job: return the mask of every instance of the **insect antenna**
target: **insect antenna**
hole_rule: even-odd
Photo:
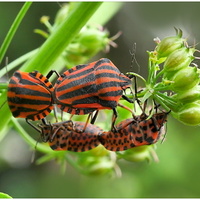
[[[137,63],[136,54],[136,43],[134,43],[132,47],[132,50],[129,50],[129,52],[131,56],[131,64],[130,65],[132,69],[134,64],[135,62],[138,67],[138,74],[140,71],[140,66],[138,62]]]

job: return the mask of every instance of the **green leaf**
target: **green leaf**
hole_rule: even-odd
[[[12,199],[12,197],[5,193],[0,192],[0,198],[8,198]]]
[[[4,40],[0,50],[0,63],[1,63],[4,56],[8,48],[8,47],[12,40],[21,22],[25,15],[32,3],[33,2],[25,2],[23,6],[13,23],[5,39]]]

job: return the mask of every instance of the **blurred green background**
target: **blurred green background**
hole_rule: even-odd
[[[200,157],[198,156],[200,153],[200,128],[185,126],[175,120],[169,116],[167,127],[167,134],[165,142],[157,145],[157,152],[159,159],[159,163],[153,162],[149,163],[145,162],[138,163],[134,163],[118,160],[123,174],[121,178],[110,178],[106,176],[84,176],[68,165],[66,174],[60,175],[59,166],[56,162],[52,161],[38,166],[30,162],[32,154],[27,144],[18,136],[16,132],[9,132],[0,145],[0,192],[5,192],[15,198],[40,198],[44,197],[49,198],[72,198],[74,197],[79,198],[83,197],[100,198],[108,197],[119,198],[136,198],[143,197],[148,198],[183,197],[200,197],[199,183],[200,177]],[[157,37],[162,38],[175,35],[174,27],[181,28],[190,45],[197,44],[200,42],[199,19],[200,2],[193,3],[185,2],[173,3],[175,2],[166,2],[162,3],[158,2],[146,3],[127,2],[105,27],[109,30],[111,36],[120,31],[124,32],[116,41],[118,48],[112,48],[108,54],[101,53],[94,58],[108,57],[123,72],[130,71],[134,71],[145,77],[147,72],[147,50],[153,50],[155,46],[153,38]],[[9,58],[9,62],[31,50],[36,48],[42,44],[44,40],[40,35],[33,33],[34,28],[46,29],[39,21],[40,17],[44,15],[50,16],[50,21],[52,22],[60,5],[56,2],[35,2],[32,5],[19,28],[6,54]],[[12,23],[23,4],[24,3],[0,2],[0,25],[1,29],[0,38],[2,42]],[[131,57],[129,52],[135,42],[137,46],[136,51],[136,59],[140,66],[139,68],[135,63],[131,69]],[[1,66],[5,66],[3,62]]]

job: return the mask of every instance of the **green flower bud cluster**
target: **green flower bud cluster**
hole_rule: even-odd
[[[71,67],[75,65],[77,65],[81,63],[85,63],[88,59],[92,57],[102,50],[109,51],[109,45],[111,45],[115,47],[116,45],[113,41],[114,37],[109,39],[109,35],[108,31],[103,29],[99,27],[91,26],[90,27],[89,25],[84,27],[81,31],[74,39],[72,43],[70,43],[63,53],[63,56],[68,66]]]
[[[174,37],[169,37],[162,40],[158,45],[156,49],[158,55],[158,59],[164,59],[161,57],[166,56],[165,60],[163,64],[163,83],[168,83],[168,89],[172,91],[175,94],[171,97],[178,105],[176,109],[171,108],[173,112],[172,111],[173,116],[183,123],[187,125],[200,125],[200,105],[199,101],[200,99],[199,70],[196,66],[191,64],[194,59],[195,59],[194,52],[197,51],[195,48],[191,48],[187,46],[186,41],[182,37],[182,31],[178,32],[177,30],[177,35]]]
[[[117,47],[117,44],[112,41],[116,39],[117,39],[121,33],[117,33],[114,37],[109,38],[109,32],[100,25],[86,25],[86,26],[82,28],[78,35],[76,35],[72,42],[68,45],[62,55],[66,63],[66,64],[69,68],[79,64],[87,62],[87,61],[101,51],[105,51],[108,52],[110,47],[110,46]],[[71,11],[74,5],[75,4],[71,3],[63,6],[58,12],[55,18],[55,22],[52,26],[49,21],[49,17],[45,16],[42,17],[40,21],[47,27],[48,31],[48,32],[39,29],[35,29],[35,32],[41,35],[46,38],[48,38],[51,33],[55,31],[60,24],[65,20]]]
[[[100,175],[111,174],[115,172],[116,162],[116,156],[114,152],[111,152],[107,151],[102,145],[99,145],[99,146],[89,151],[78,153],[77,158],[77,163],[82,169],[84,173],[84,174],[91,175]],[[113,155],[114,156],[109,155],[112,153]]]
[[[125,151],[123,151],[117,152],[118,159],[123,159],[131,162],[135,162],[150,161],[153,159],[154,161],[158,161],[157,154],[156,154],[154,149],[155,145],[143,145],[145,146],[141,146],[129,149]]]
[[[155,160],[153,161],[158,161],[158,158],[154,148],[155,148],[155,145],[146,145],[132,148],[125,151],[113,152],[107,150],[101,145],[99,145],[99,146],[89,151],[76,154],[77,156],[77,163],[82,169],[84,173],[84,174],[93,175],[102,175],[109,174],[113,175],[115,173],[116,176],[120,176],[121,174],[120,168],[118,166],[116,162],[117,160],[122,159],[127,160],[125,161],[135,162],[150,161]]]

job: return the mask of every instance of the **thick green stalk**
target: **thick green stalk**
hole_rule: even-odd
[[[86,23],[88,20],[93,14],[101,4],[103,2],[81,2],[76,4],[76,6],[66,19],[66,20],[62,22],[41,47],[35,56],[30,60],[23,65],[21,69],[23,71],[31,71],[36,69],[40,71],[42,73],[47,73],[50,69],[51,65],[55,62],[65,49],[67,46],[76,35]]]
[[[8,107],[7,100],[7,93],[5,90],[5,93],[4,91],[0,97],[0,114],[1,118],[0,123],[0,135],[5,133],[4,132],[4,131],[7,125],[7,124],[9,121],[11,117],[11,113]],[[0,137],[1,139],[1,135]]]
[[[96,23],[94,24],[99,24],[103,26],[104,25],[116,14],[123,5],[124,2],[120,1],[122,2],[117,1],[119,2],[114,1],[116,2],[110,1],[112,2],[107,1],[107,2],[104,1],[99,8],[95,13],[90,19],[87,23],[88,24],[92,24]]]

